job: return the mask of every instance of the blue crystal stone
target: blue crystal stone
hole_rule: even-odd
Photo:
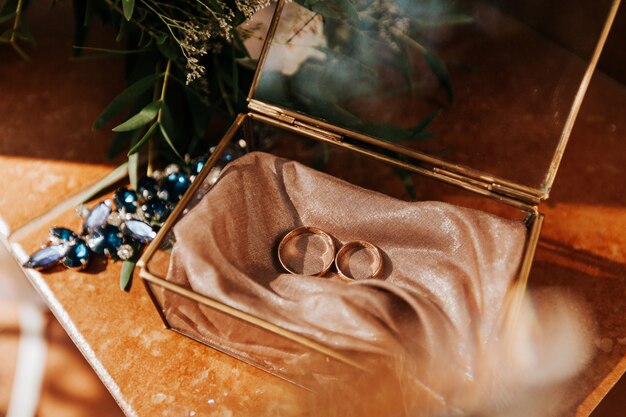
[[[182,173],[180,172],[170,174],[165,178],[163,180],[162,187],[167,191],[168,195],[168,201],[173,202],[177,202],[182,196],[189,187],[191,183],[190,179]]]
[[[222,160],[226,162],[230,162],[234,160],[237,156],[235,152],[231,149],[226,149],[222,155]]]
[[[131,237],[141,243],[144,244],[148,243],[152,241],[156,235],[156,231],[148,224],[142,221],[138,220],[128,220],[124,223],[125,225],[124,232]]]
[[[201,171],[202,169],[205,165],[205,158],[201,158],[193,161],[190,166],[190,169],[191,175],[198,175]]]
[[[119,228],[109,224],[103,226],[93,230],[87,239],[87,243],[90,249],[96,254],[101,255],[113,256],[116,254],[117,250],[123,243],[123,238]]]
[[[82,239],[78,239],[75,244],[71,246],[66,256],[63,260],[63,264],[69,268],[78,269],[82,269],[87,266],[89,259],[89,251],[86,243]]]
[[[135,192],[124,187],[120,187],[115,193],[114,196],[114,201],[116,206],[118,210],[123,210],[127,213],[135,213],[137,209],[136,201],[138,201],[138,197]]]
[[[78,239],[78,236],[71,230],[66,228],[60,227],[55,227],[49,229],[50,240],[57,244],[74,241]]]
[[[158,190],[158,183],[154,178],[145,176],[139,179],[137,183],[137,191],[140,197],[145,200],[150,199],[156,197]]]
[[[142,206],[142,210],[145,218],[150,221],[160,222],[164,222],[171,213],[171,205],[167,202],[157,197],[153,199],[146,201]]]
[[[71,246],[64,244],[60,244],[58,245],[51,245],[43,248],[32,254],[28,260],[22,265],[27,268],[44,269],[56,265],[60,262],[62,258],[66,256]]]
[[[112,206],[111,201],[107,199],[97,205],[91,210],[89,214],[85,220],[83,227],[83,233],[86,233],[87,231],[95,229],[104,225],[107,221],[107,219],[112,210]]]
[[[239,146],[232,146],[232,145],[227,147],[221,155],[220,157],[220,161],[225,164],[229,163],[245,154],[245,150]]]

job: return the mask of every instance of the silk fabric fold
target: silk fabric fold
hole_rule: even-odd
[[[263,153],[251,153],[228,165],[219,180],[200,202],[174,227],[175,241],[167,279],[226,304],[300,334],[339,351],[381,355],[400,349],[419,355],[432,355],[443,350],[466,353],[489,338],[500,318],[505,294],[517,272],[525,241],[524,224],[478,211],[439,202],[407,202],[355,186],[295,162]],[[303,225],[317,227],[332,235],[339,243],[359,239],[369,241],[381,249],[385,261],[381,278],[346,282],[332,271],[321,277],[288,274],[279,265],[276,253],[278,242],[288,231]],[[198,335],[217,347],[241,357],[283,362],[299,354],[287,341],[251,330],[239,322],[179,297],[169,297],[164,314],[176,325]]]

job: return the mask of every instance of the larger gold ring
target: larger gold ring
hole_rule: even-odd
[[[335,266],[339,275],[343,278],[351,280],[355,280],[355,277],[343,270],[341,266],[341,262],[342,258],[355,249],[360,248],[368,249],[374,256],[374,260],[372,266],[372,271],[371,275],[358,279],[365,279],[376,278],[381,273],[383,265],[383,259],[379,248],[369,242],[360,240],[355,240],[347,243],[338,251],[335,257]]]
[[[280,263],[285,270],[292,274],[300,275],[304,274],[301,272],[297,272],[290,268],[285,261],[285,250],[289,241],[298,236],[305,234],[313,234],[322,237],[327,246],[327,252],[330,252],[332,255],[328,261],[323,263],[323,267],[320,271],[313,273],[307,273],[307,275],[320,276],[324,275],[332,267],[335,253],[335,247],[333,239],[330,235],[315,227],[302,226],[291,231],[280,241],[278,248],[278,258]]]

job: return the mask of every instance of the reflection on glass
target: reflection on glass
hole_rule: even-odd
[[[254,98],[340,127],[435,156],[448,162],[476,169],[519,184],[542,189],[548,188],[544,181],[586,66],[585,61],[502,11],[497,5],[476,1],[430,0],[300,0],[285,5],[262,71]],[[590,48],[599,33],[591,31],[563,43],[580,53],[583,45]],[[554,10],[575,5],[538,4],[532,16],[547,19],[555,14]]]

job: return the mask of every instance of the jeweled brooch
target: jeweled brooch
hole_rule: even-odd
[[[61,265],[71,269],[81,270],[87,267],[94,256],[105,257],[114,261],[121,260],[134,266],[143,248],[155,238],[158,231],[202,169],[208,156],[206,155],[190,162],[185,171],[175,164],[168,165],[163,171],[154,171],[151,176],[144,176],[137,181],[136,190],[125,187],[118,188],[113,195],[89,208],[81,203],[76,209],[77,214],[84,219],[79,234],[65,227],[50,227],[48,239],[41,248],[30,256],[23,266],[27,268],[42,270]],[[229,162],[244,154],[248,148],[243,140],[235,146],[229,146],[209,174],[207,180],[211,186],[216,181],[223,167]],[[120,279],[120,286],[125,289],[131,276]]]
[[[177,165],[169,165],[164,172],[157,171],[152,175],[139,179],[136,191],[125,187],[118,188],[110,199],[106,199],[89,208],[83,205],[78,206],[76,211],[84,220],[79,234],[65,227],[50,227],[47,242],[24,263],[24,267],[42,270],[62,264],[66,267],[80,270],[88,266],[90,257],[96,255],[115,260],[130,260],[140,253],[144,246],[152,241],[160,227],[165,221],[202,167],[204,163],[193,163],[190,175],[185,174]]]

